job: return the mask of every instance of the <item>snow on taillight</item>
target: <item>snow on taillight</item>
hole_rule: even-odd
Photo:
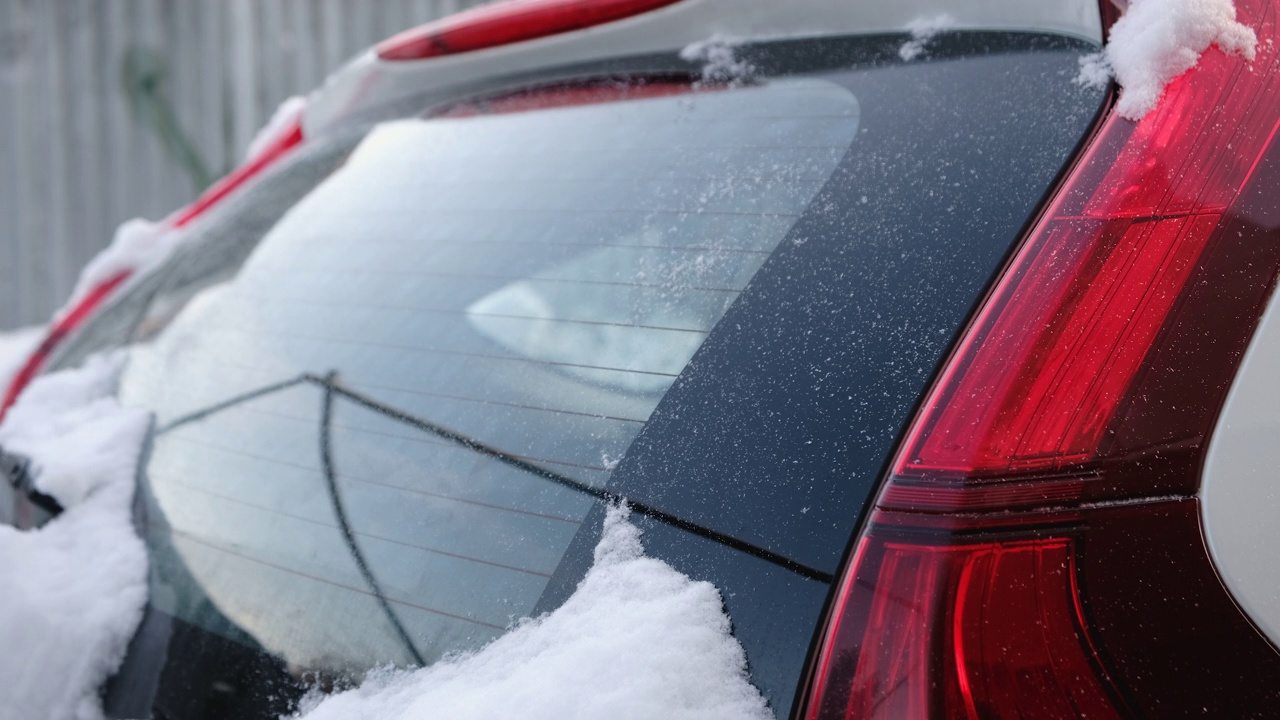
[[[1203,452],[1245,347],[1280,271],[1280,224],[1274,199],[1280,190],[1280,65],[1275,44],[1277,8],[1265,0],[1240,0],[1236,12],[1261,38],[1254,63],[1210,49],[1195,68],[1171,83],[1158,107],[1137,123],[1109,115],[1009,264],[942,371],[906,436],[840,584],[811,677],[806,713],[808,718],[1096,718],[1204,713],[1222,717],[1255,716],[1280,703],[1280,655],[1249,625],[1218,580],[1200,538],[1196,495]]]

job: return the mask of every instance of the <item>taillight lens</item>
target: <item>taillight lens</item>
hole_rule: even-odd
[[[1250,626],[1216,578],[1199,534],[1195,496],[1204,446],[1280,267],[1280,144],[1272,142],[1280,123],[1280,65],[1277,61],[1276,7],[1265,0],[1237,0],[1238,19],[1254,27],[1261,41],[1253,64],[1211,48],[1196,68],[1172,82],[1159,106],[1138,123],[1109,116],[999,280],[946,365],[903,442],[836,596],[805,708],[808,718],[1098,718],[1198,713],[1241,718],[1280,706],[1280,655]]]
[[[638,15],[672,4],[680,0],[509,0],[469,10],[399,34],[378,45],[375,51],[380,59],[392,61],[417,60],[476,51],[592,27]]]
[[[840,641],[836,654],[824,658],[840,669],[845,682],[824,687],[822,717],[903,719],[933,717],[978,718],[1114,718],[1107,681],[1099,676],[1095,657],[1085,639],[1076,583],[1073,540],[1061,537],[1009,539],[937,545],[882,531],[865,538],[853,584],[832,633]]]

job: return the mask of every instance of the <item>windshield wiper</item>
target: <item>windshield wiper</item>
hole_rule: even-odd
[[[338,483],[332,453],[332,422],[333,390],[336,373],[331,373],[324,378],[325,391],[322,399],[320,446],[320,458],[330,501],[344,541],[358,568],[394,629],[417,664],[422,667],[427,664],[409,633],[392,607],[356,541],[355,533],[348,520]]]
[[[264,386],[175,419],[157,430],[157,436],[182,426],[197,421],[252,400],[302,384],[318,385],[327,395],[333,395],[379,413],[389,418],[550,482],[609,503],[626,503],[633,512],[758,558],[807,578],[827,583],[835,581],[832,574],[804,564],[784,555],[688,520],[655,507],[533,463],[446,427],[403,411],[343,386],[337,380],[336,372],[322,376],[304,372],[294,378]]]
[[[0,446],[0,474],[16,493],[25,498],[34,505],[52,516],[56,516],[62,513],[64,509],[56,499],[40,491],[34,484],[35,477],[30,459],[20,454],[9,452]]]
[[[332,454],[331,428],[332,422],[332,410],[336,373],[331,372],[323,377],[304,373],[292,379],[264,386],[173,420],[156,431],[157,437],[184,425],[201,420],[244,403],[304,384],[319,385],[323,390],[319,451],[321,468],[326,482],[326,489],[342,538],[359,571],[389,622],[414,661],[421,667],[427,664],[398,615],[392,607],[360,548],[348,518],[337,480]]]

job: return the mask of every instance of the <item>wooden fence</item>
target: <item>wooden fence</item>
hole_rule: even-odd
[[[0,0],[0,330],[43,321],[65,300],[82,265],[110,241],[115,225],[133,216],[159,218],[193,198],[200,188],[236,165],[254,133],[284,98],[309,91],[344,60],[390,34],[475,4],[480,0]]]

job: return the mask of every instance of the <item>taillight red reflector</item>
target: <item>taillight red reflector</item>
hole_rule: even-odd
[[[670,5],[681,0],[508,0],[465,11],[391,37],[376,47],[378,58],[390,61],[419,60],[486,49],[592,27],[638,15]]]
[[[836,621],[822,664],[854,668],[848,685],[822,688],[823,705],[811,716],[823,720],[899,720],[903,718],[1115,718],[1116,714],[1107,681],[1097,673],[1095,652],[1085,635],[1075,571],[1074,541],[1067,536],[939,546],[894,540],[890,533],[868,535],[859,551],[858,571]],[[888,586],[892,593],[874,591]]]
[[[1280,653],[1255,631],[1217,579],[1200,534],[1195,499],[1202,455],[1245,348],[1280,274],[1280,142],[1280,51],[1275,0],[1235,0],[1239,20],[1253,27],[1260,41],[1253,63],[1211,48],[1194,68],[1170,84],[1157,108],[1137,123],[1108,116],[996,283],[942,371],[908,431],[837,591],[805,706],[807,718],[1089,718],[1199,716],[1267,716],[1280,706]]]
[[[1046,222],[1019,256],[962,346],[949,378],[929,401],[929,410],[896,470],[901,475],[945,474],[970,475],[1056,471],[1094,459],[1101,450],[1105,431],[1218,222],[1218,212],[1141,220],[1095,220],[1056,216]]]
[[[127,280],[131,274],[128,270],[112,276],[95,287],[86,294],[74,308],[55,323],[40,344],[11,381],[0,406],[0,421],[21,392],[40,371],[52,353],[66,336],[81,326],[115,290]]]
[[[300,122],[294,122],[291,126],[284,130],[275,141],[267,146],[257,155],[249,159],[246,163],[212,185],[193,202],[181,210],[168,221],[173,227],[180,228],[190,223],[261,172],[303,141],[303,132]]]

